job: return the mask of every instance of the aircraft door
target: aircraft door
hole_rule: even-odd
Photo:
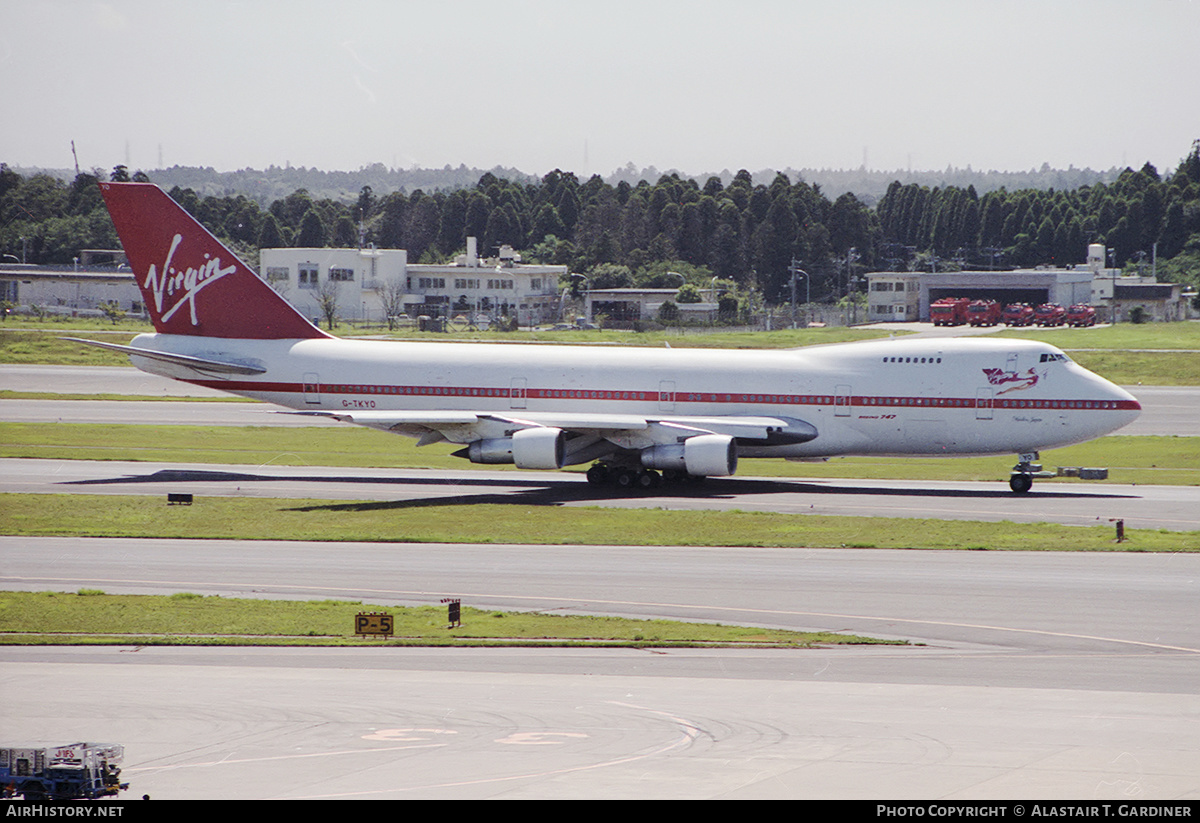
[[[675,411],[675,402],[676,386],[675,381],[665,380],[660,381],[659,396],[659,411],[670,412]]]
[[[851,416],[851,401],[852,393],[851,386],[845,384],[836,386],[834,402],[835,416],[843,417],[847,417]]]
[[[989,420],[993,419],[993,409],[994,405],[993,396],[993,391],[990,387],[977,389],[976,404],[976,418],[979,420]]]
[[[522,377],[512,379],[510,387],[510,408],[515,409],[523,409],[527,408],[527,379]]]
[[[303,377],[303,392],[305,403],[315,405],[320,403],[320,388],[319,375],[316,373],[305,373]]]

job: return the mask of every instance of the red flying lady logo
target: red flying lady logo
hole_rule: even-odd
[[[1008,392],[1028,389],[1036,385],[1039,380],[1039,376],[1032,367],[1023,374],[1019,374],[1014,371],[1006,371],[998,368],[982,369],[991,385],[1003,385],[1009,383],[1016,383],[996,393],[1003,394]]]

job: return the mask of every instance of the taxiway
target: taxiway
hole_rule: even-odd
[[[219,594],[223,596],[349,598],[372,604],[434,603],[449,595],[477,607],[669,617],[854,632],[907,639],[921,646],[795,650],[478,649],[0,648],[5,673],[0,715],[8,735],[31,741],[94,739],[124,743],[133,794],[162,798],[972,798],[1194,799],[1200,795],[1200,758],[1194,745],[1200,710],[1196,689],[1200,658],[1200,555],[1179,555],[629,547],[276,543],[267,541],[0,539],[6,588]]]
[[[0,492],[15,493],[161,495],[180,491],[200,496],[393,501],[422,501],[427,505],[480,503],[670,509],[767,511],[798,514],[1063,523],[1069,525],[1108,525],[1113,518],[1125,519],[1126,527],[1200,531],[1200,487],[1068,483],[1038,484],[1026,495],[1014,495],[1005,483],[815,478],[710,478],[701,486],[665,486],[650,492],[632,494],[612,487],[592,487],[579,472],[395,469],[232,465],[70,460],[0,459]]]

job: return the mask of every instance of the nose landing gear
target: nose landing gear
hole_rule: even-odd
[[[1014,493],[1021,494],[1028,492],[1032,486],[1034,477],[1053,477],[1056,473],[1043,471],[1041,463],[1035,463],[1039,458],[1039,452],[1018,454],[1018,463],[1013,467],[1009,482],[1010,488]]]
[[[1030,474],[1014,472],[1010,478],[1009,484],[1012,491],[1019,494],[1027,492],[1032,488],[1033,479]]]

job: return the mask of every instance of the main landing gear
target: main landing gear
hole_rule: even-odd
[[[705,477],[692,475],[682,472],[667,470],[662,472],[633,466],[626,466],[601,462],[595,464],[589,468],[586,474],[589,484],[596,486],[613,485],[620,489],[634,491],[655,489],[666,483],[698,483],[703,481]]]

